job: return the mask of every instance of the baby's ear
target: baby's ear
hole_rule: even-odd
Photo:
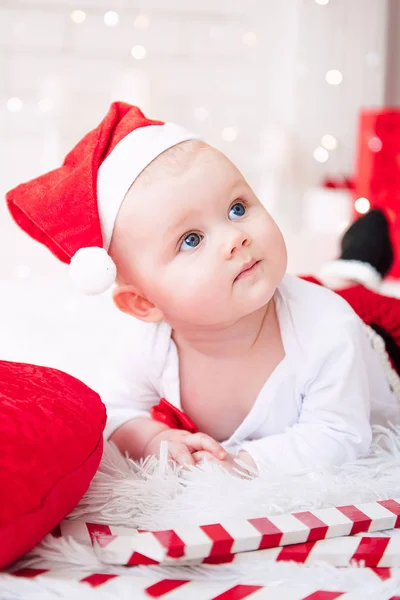
[[[151,303],[148,299],[141,295],[133,285],[119,285],[113,292],[113,300],[119,310],[146,322],[152,322],[157,323],[164,319],[163,314],[153,303]]]

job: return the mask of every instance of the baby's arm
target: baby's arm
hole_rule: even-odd
[[[169,430],[168,426],[163,424],[148,417],[141,416],[130,420],[124,423],[113,432],[109,438],[118,448],[123,455],[128,454],[132,459],[137,460],[145,457],[145,449],[149,444],[151,440],[164,431]]]
[[[311,469],[326,468],[353,460],[368,452],[372,435],[369,419],[370,415],[370,392],[365,353],[369,350],[359,318],[351,316],[340,332],[336,332],[328,342],[330,350],[321,353],[315,359],[312,375],[306,383],[302,408],[297,423],[290,427],[283,433],[245,442],[241,446],[240,450],[246,452],[256,464],[269,463],[290,473],[297,473]],[[282,399],[282,410],[284,410],[284,399]]]
[[[109,361],[96,388],[107,408],[107,422],[104,436],[114,443],[123,454],[127,454],[136,460],[154,454],[158,454],[161,442],[167,440],[169,456],[179,464],[194,464],[193,453],[197,451],[206,451],[219,458],[225,458],[226,452],[215,440],[204,434],[191,434],[186,431],[170,428],[166,425],[151,418],[150,411],[153,406],[159,403],[160,395],[149,374],[157,367],[153,352],[150,360],[149,353],[142,350],[147,330],[139,328],[141,324],[135,324],[135,331],[128,330],[128,339],[115,346],[109,357]]]
[[[165,440],[168,444],[168,453],[170,458],[180,465],[194,465],[195,461],[192,455],[194,452],[203,451],[209,453],[217,459],[224,460],[227,454],[220,444],[208,435],[201,433],[192,434],[184,430],[173,429],[157,421],[144,417],[137,417],[120,426],[111,436],[109,440],[116,444],[122,454],[127,454],[135,460],[158,454],[161,442]]]

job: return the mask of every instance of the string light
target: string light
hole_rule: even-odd
[[[366,214],[370,209],[370,203],[368,199],[364,197],[359,197],[355,202],[354,206],[356,211],[360,214]]]
[[[109,11],[104,14],[104,22],[106,26],[110,27],[114,27],[118,24],[119,20],[119,16],[117,12],[113,11]]]
[[[87,16],[85,12],[81,10],[74,10],[71,14],[71,18],[74,23],[79,24],[83,23],[86,19],[86,15]]]
[[[382,148],[383,145],[381,140],[378,137],[374,136],[376,137],[371,137],[368,141],[368,146],[371,151],[377,153],[375,152],[379,152]]]
[[[315,159],[316,160],[321,163],[325,163],[329,159],[329,155],[328,151],[324,148],[320,146],[314,150],[313,155]]]
[[[257,38],[256,34],[253,32],[249,31],[249,32],[244,33],[242,37],[242,40],[244,44],[250,47],[255,45],[256,44]]]
[[[52,110],[53,106],[53,102],[51,98],[43,98],[38,101],[38,105],[41,112],[48,112]]]
[[[147,29],[149,26],[149,18],[145,15],[141,14],[136,16],[134,23],[135,28],[140,29]]]
[[[321,145],[328,150],[335,150],[337,147],[337,141],[335,137],[330,134],[326,134],[322,136],[321,141]]]
[[[227,141],[228,142],[232,142],[236,139],[237,135],[237,130],[233,127],[224,127],[221,133],[223,140]]]
[[[136,45],[131,49],[131,53],[132,57],[138,60],[144,59],[146,57],[147,53],[146,49],[142,46],[140,45]]]
[[[7,109],[11,112],[19,112],[21,111],[23,107],[23,103],[21,99],[17,97],[11,97],[7,102]]]
[[[196,107],[194,110],[194,115],[197,120],[202,121],[206,120],[207,119],[209,115],[209,111],[204,107],[200,106],[201,107]]]
[[[343,77],[342,73],[338,70],[335,69],[327,71],[325,78],[327,82],[328,83],[332,85],[338,85],[342,82],[343,78]]]
[[[329,0],[315,0],[315,2],[317,5],[324,6],[328,4],[329,2]]]

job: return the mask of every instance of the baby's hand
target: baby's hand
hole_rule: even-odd
[[[250,455],[244,451],[240,451],[238,455],[234,455],[230,453],[226,453],[226,458],[221,460],[210,453],[205,451],[198,451],[193,454],[194,461],[198,464],[204,461],[210,461],[219,464],[226,470],[232,474],[240,477],[254,475],[257,471],[256,465]],[[247,464],[250,468],[249,470],[237,463],[236,459]]]
[[[158,455],[161,441],[168,441],[168,450],[170,458],[180,465],[195,465],[195,460],[192,455],[196,452],[205,452],[217,460],[225,460],[227,453],[220,444],[211,437],[203,433],[190,433],[186,431],[177,429],[168,429],[162,431],[152,438],[146,446],[144,450],[144,457],[151,455]]]

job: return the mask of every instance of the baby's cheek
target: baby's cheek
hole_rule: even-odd
[[[165,302],[174,304],[175,306],[186,302],[197,295],[199,284],[194,272],[191,270],[184,271],[175,269],[170,271],[166,277],[163,277],[161,288],[162,297]]]
[[[272,219],[268,219],[261,227],[258,234],[258,238],[269,257],[275,256],[277,260],[284,259],[286,255],[286,246],[281,231]]]
[[[263,236],[268,240],[275,237],[279,231],[279,230],[275,222],[272,218],[268,213],[263,213],[261,217],[257,219],[254,225],[257,231],[257,234]]]
[[[191,272],[184,278],[176,288],[179,292],[179,296],[184,302],[189,301],[192,303],[206,302],[210,294],[210,286],[207,281],[205,281],[200,272]]]
[[[175,288],[174,301],[175,309],[180,313],[182,317],[192,321],[198,321],[215,312],[218,303],[221,295],[213,282],[210,282],[202,273],[193,271],[184,278]]]

